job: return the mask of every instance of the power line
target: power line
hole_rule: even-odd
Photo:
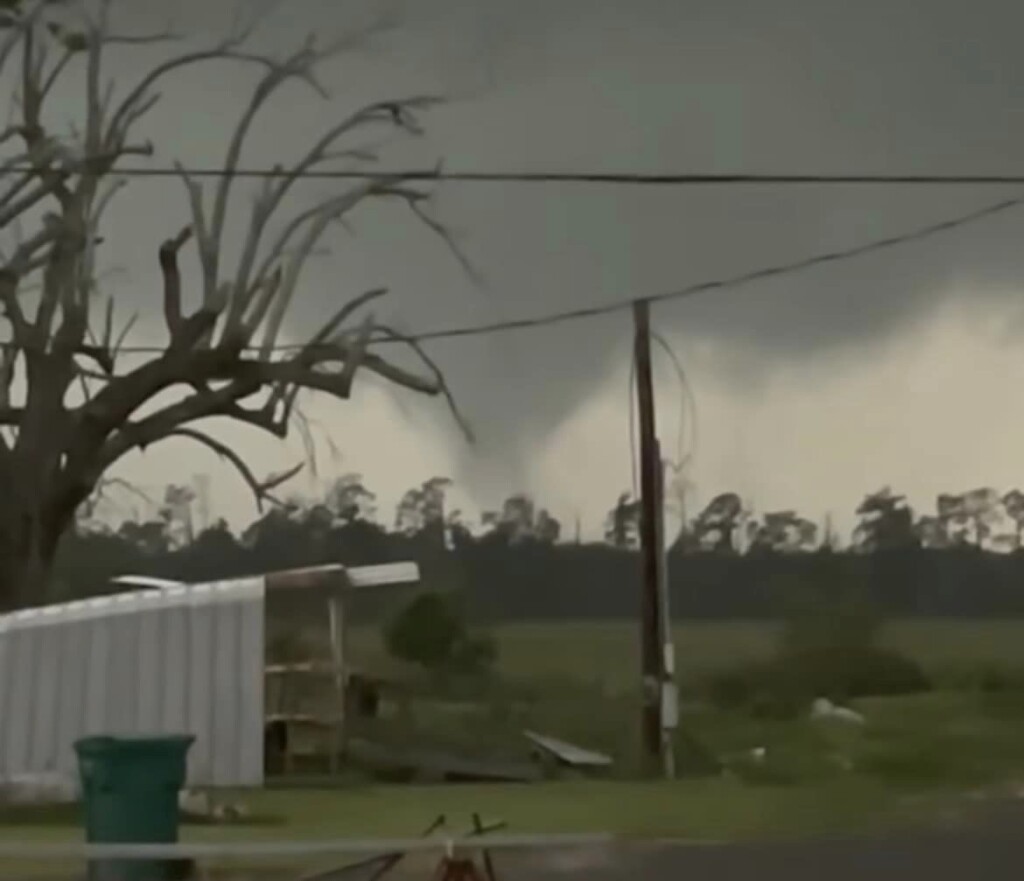
[[[697,422],[696,399],[680,357],[675,350],[661,334],[654,332],[651,336],[668,358],[678,380],[681,395],[675,460],[669,460],[672,468],[677,474],[687,465],[694,455],[697,441]],[[685,425],[688,409],[690,418],[691,431],[690,452],[686,451]]]
[[[905,233],[874,240],[858,246],[819,254],[808,258],[779,264],[721,279],[700,282],[675,290],[592,306],[551,313],[536,317],[428,331],[406,337],[418,342],[448,339],[543,326],[605,315],[631,308],[633,301],[644,300],[654,303],[687,298],[711,291],[738,287],[760,280],[791,274],[822,265],[854,258],[917,241],[976,222],[1007,211],[1024,203],[1024,198],[1015,198],[1002,201],[950,219],[927,225]]]
[[[1024,196],[1001,201],[952,218],[923,226],[907,232],[874,240],[857,246],[820,253],[810,257],[778,264],[724,278],[699,282],[679,289],[591,306],[559,311],[526,318],[444,328],[373,341],[371,345],[401,344],[406,341],[418,343],[468,337],[547,326],[611,314],[631,308],[634,302],[642,300],[652,304],[687,298],[717,290],[736,288],[758,281],[792,274],[816,267],[859,257],[918,241],[992,217],[1024,204]],[[165,347],[151,346],[122,346],[120,353],[154,354],[164,352]],[[274,345],[273,350],[279,352],[298,351],[309,347],[306,343]],[[249,346],[245,350],[258,351],[260,346]]]
[[[1024,174],[867,174],[711,173],[607,172],[587,171],[449,171],[432,169],[311,169],[295,174],[285,167],[269,168],[238,168],[230,175],[239,178],[285,178],[331,180],[365,180],[392,176],[411,181],[441,181],[472,184],[580,184],[633,186],[768,185],[806,185],[825,186],[836,185],[965,186],[1024,185]],[[130,166],[109,171],[112,176],[161,178],[180,177],[185,173],[195,178],[221,178],[229,175],[223,167]],[[29,165],[11,165],[3,169],[4,174],[54,171]]]

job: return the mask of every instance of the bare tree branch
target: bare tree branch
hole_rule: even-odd
[[[191,226],[186,226],[174,237],[165,241],[159,251],[159,260],[164,279],[164,310],[165,320],[170,336],[171,345],[174,345],[181,328],[182,319],[181,296],[181,279],[177,259],[178,253],[183,245],[192,237],[193,231]]]
[[[18,297],[18,287],[20,279],[18,273],[8,268],[2,268],[0,272],[0,303],[4,310],[4,314],[11,326],[14,344],[23,348],[27,345],[31,327],[25,315]]]
[[[453,416],[467,441],[471,443],[475,443],[475,435],[471,427],[460,411],[441,370],[434,360],[427,354],[422,344],[390,327],[376,324],[375,331],[376,338],[404,343],[416,353],[421,361],[428,369],[432,375],[437,388],[446,401]]]
[[[367,158],[367,154],[359,150],[336,153],[332,150],[342,137],[366,125],[384,122],[396,128],[412,132],[419,130],[412,111],[431,107],[441,102],[440,98],[429,96],[419,96],[398,101],[375,102],[360,109],[327,131],[310,149],[303,158],[276,182],[270,178],[253,212],[249,230],[240,260],[234,297],[240,300],[235,313],[240,313],[246,306],[245,297],[266,225],[297,180],[310,170],[338,155],[354,158]],[[295,229],[318,209],[313,209],[292,225],[270,252],[256,278],[263,278],[273,263],[277,260]]]
[[[190,428],[180,428],[162,437],[182,437],[191,439],[202,444],[233,465],[253,492],[258,509],[262,511],[264,502],[269,501],[279,505],[282,503],[272,495],[272,491],[289,480],[301,471],[303,466],[301,462],[285,472],[263,481],[257,479],[242,457],[228,446],[202,431]],[[145,449],[145,443],[139,446]],[[159,437],[154,440],[164,439]]]

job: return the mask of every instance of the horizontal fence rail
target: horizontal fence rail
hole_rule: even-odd
[[[177,860],[231,859],[337,855],[351,855],[362,856],[393,852],[411,853],[420,852],[449,854],[459,851],[571,848],[578,848],[612,844],[616,839],[612,834],[597,833],[572,835],[503,835],[384,839],[349,839],[248,842],[189,842],[162,844],[116,844],[0,842],[0,860],[33,860],[46,861],[132,859]]]

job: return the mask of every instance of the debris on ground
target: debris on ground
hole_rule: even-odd
[[[215,801],[208,792],[188,790],[183,790],[179,795],[178,801],[180,814],[185,819],[219,822],[224,823],[245,819],[248,815],[248,809],[242,804]]]
[[[827,698],[819,697],[812,704],[811,719],[828,719],[856,725],[864,725],[866,720],[864,716],[856,711],[849,708],[835,704]]]
[[[349,759],[381,776],[398,781],[443,782],[538,782],[543,778],[538,769],[531,764],[481,759],[458,755],[439,749],[398,747],[362,740],[351,740],[348,745],[347,754]]]
[[[12,805],[73,804],[79,800],[79,784],[77,776],[61,774],[57,772],[36,773],[16,774],[0,781],[0,804]]]
[[[614,760],[608,755],[588,750],[562,740],[527,730],[523,734],[534,746],[536,751],[544,756],[555,760],[560,764],[574,768],[607,768],[612,766]]]

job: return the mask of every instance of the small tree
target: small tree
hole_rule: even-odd
[[[750,552],[795,553],[815,550],[818,544],[818,532],[816,524],[791,511],[766,513],[760,521],[752,521],[747,525],[751,537]]]
[[[488,538],[510,546],[517,546],[525,543],[530,544],[552,545],[558,542],[561,535],[561,523],[545,509],[537,509],[533,498],[526,494],[518,493],[506,498],[500,511],[484,512],[482,519],[483,525],[489,528]]]
[[[357,521],[370,521],[375,517],[376,511],[375,503],[376,495],[365,487],[361,474],[346,474],[334,481],[326,494],[325,504],[335,516],[345,523],[351,524]]]
[[[1023,547],[1022,542],[1024,535],[1024,494],[1018,489],[1012,489],[1003,496],[1002,501],[1004,509],[1015,525],[1013,546],[1015,550],[1019,550]]]
[[[408,490],[403,496],[396,509],[395,526],[396,531],[410,538],[419,538],[435,548],[443,548],[446,544],[446,527],[447,523],[446,508],[447,494],[454,482],[449,478],[438,476],[425,481],[421,486]]]
[[[733,492],[728,492],[717,495],[697,517],[693,526],[694,537],[699,546],[720,553],[732,554],[738,551],[736,539],[742,524],[748,516],[747,512],[739,495]]]
[[[610,511],[606,519],[605,532],[605,540],[614,547],[622,549],[635,548],[639,546],[639,536],[640,502],[628,492],[622,492],[619,497],[614,508]]]
[[[235,451],[194,425],[207,417],[227,417],[282,438],[288,433],[300,389],[348,399],[359,367],[401,387],[425,394],[447,393],[441,375],[419,347],[362,310],[386,291],[376,289],[346,300],[307,343],[282,354],[277,346],[283,324],[300,289],[304,265],[328,230],[364,203],[381,200],[403,203],[436,232],[444,231],[422,211],[428,193],[399,176],[383,174],[334,190],[312,207],[288,216],[285,200],[301,176],[331,161],[361,162],[375,157],[345,144],[365,129],[383,127],[416,136],[421,130],[416,114],[438,103],[429,95],[372,103],[329,124],[298,162],[265,179],[252,206],[237,265],[227,266],[221,250],[233,200],[240,157],[255,118],[287,82],[305,83],[322,93],[315,76],[319,62],[368,35],[356,33],[323,49],[312,38],[281,60],[257,52],[247,46],[253,27],[244,27],[218,43],[160,62],[118,98],[104,74],[107,51],[120,46],[165,43],[171,34],[127,36],[116,33],[110,23],[111,0],[99,0],[95,15],[75,5],[73,23],[60,1],[4,2],[0,36],[0,76],[17,60],[15,95],[19,118],[0,135],[0,144],[9,148],[0,196],[0,230],[16,234],[0,260],[0,304],[8,331],[0,355],[0,606],[40,600],[59,541],[104,474],[127,454],[174,436],[200,443],[234,465],[261,503],[296,470],[261,481]],[[136,367],[120,370],[119,355],[131,321],[118,330],[114,300],[102,296],[97,280],[104,212],[126,181],[117,176],[117,162],[127,156],[150,156],[154,147],[134,136],[139,122],[157,106],[161,82],[179,70],[208,62],[247,64],[263,72],[230,140],[220,176],[208,186],[179,167],[192,211],[189,221],[158,248],[167,347]],[[77,69],[84,96],[75,128],[67,135],[49,130],[47,109],[54,85]],[[202,274],[195,309],[187,311],[178,258],[186,246],[194,246]],[[380,340],[406,342],[426,367],[422,374],[400,367],[369,349]],[[183,392],[178,401],[160,404],[157,399],[170,390]]]
[[[461,610],[450,596],[437,592],[426,592],[418,595],[387,624],[384,631],[385,645],[392,656],[435,673],[476,673],[489,668],[496,658],[496,650],[492,640],[470,633]]]
[[[914,523],[914,513],[904,496],[893,493],[888,486],[865,497],[856,510],[859,520],[854,535],[854,547],[863,552],[903,550],[920,546],[921,541]]]

